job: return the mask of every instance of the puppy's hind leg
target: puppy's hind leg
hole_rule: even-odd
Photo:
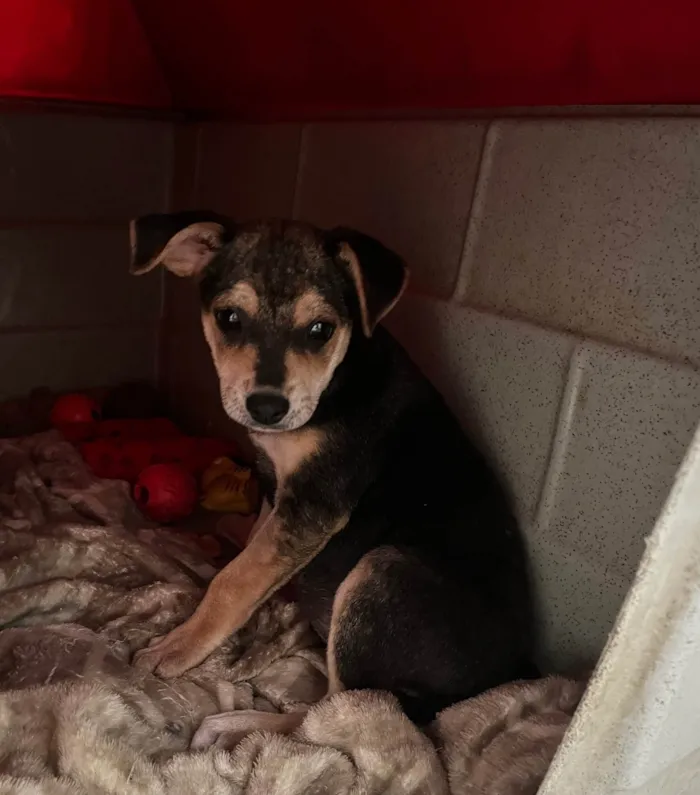
[[[511,642],[497,610],[481,593],[451,579],[413,551],[385,545],[367,553],[340,584],[334,599],[328,645],[329,695],[344,689],[374,689],[390,691],[398,698],[408,716],[417,723],[428,723],[443,707],[511,679]]]

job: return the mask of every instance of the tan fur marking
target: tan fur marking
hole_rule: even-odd
[[[257,315],[260,303],[258,294],[250,283],[245,281],[241,281],[236,283],[231,289],[219,295],[214,302],[213,309],[239,308],[245,311],[248,315],[253,316]]]
[[[320,352],[314,353],[305,353],[288,350],[285,355],[285,365],[288,376],[287,389],[289,398],[294,402],[294,392],[297,388],[316,402],[329,383],[337,367],[344,358],[350,341],[351,331],[348,326],[339,326],[333,336]]]
[[[372,568],[371,564],[365,556],[350,572],[341,583],[336,592],[333,603],[331,622],[327,645],[328,690],[327,697],[344,690],[345,688],[338,674],[336,654],[336,638],[341,618],[347,605],[352,599],[354,594],[364,583],[371,574]]]
[[[203,313],[202,320],[204,334],[210,349],[213,361],[223,387],[225,385],[231,385],[235,383],[248,382],[252,385],[254,379],[257,360],[257,349],[251,345],[236,347],[226,345],[213,317],[210,313]]]
[[[380,313],[372,324],[369,317],[361,266],[355,253],[349,244],[343,243],[340,248],[339,255],[348,265],[357,292],[362,322],[363,332],[369,337],[378,323],[391,312],[402,296],[408,284],[408,270],[404,270],[404,279],[397,295]]]
[[[311,428],[303,428],[294,431],[273,433],[251,433],[252,441],[270,458],[274,468],[278,486],[282,486],[294,472],[298,470],[306,460],[318,454],[325,437],[321,431]]]
[[[272,511],[272,507],[266,498],[263,498],[259,514],[248,536],[247,543],[250,543],[261,527],[264,525]]]
[[[335,594],[332,609],[331,621],[327,645],[328,697],[345,689],[337,671],[336,643],[339,626],[347,607],[353,600],[358,592],[368,581],[372,576],[378,563],[389,561],[393,558],[400,558],[400,553],[392,547],[380,547],[363,556],[341,583]]]
[[[129,224],[129,238],[130,242],[131,262],[131,266],[132,272],[135,268],[134,263],[135,263],[137,248],[137,227],[136,220],[131,220]]]
[[[221,244],[222,225],[211,222],[201,222],[189,226],[181,230],[171,238],[162,250],[158,253],[147,263],[138,267],[132,263],[131,272],[136,275],[143,274],[162,264],[175,275],[182,277],[195,276],[201,272],[213,257]],[[132,253],[136,252],[136,228],[132,226],[130,234],[132,241]]]
[[[326,545],[332,536],[347,524],[347,515],[322,532],[309,536],[307,543],[292,556],[280,553],[280,547],[290,535],[274,509],[246,548],[211,581],[203,600],[189,619],[155,644],[139,652],[136,661],[137,666],[150,670],[156,670],[165,677],[176,676],[198,664],[220,645],[226,637],[246,623],[254,612],[267,598],[284,585]]]
[[[349,266],[350,273],[354,283],[358,298],[362,323],[363,331],[366,336],[371,336],[372,329],[369,318],[363,279],[360,265],[355,253],[347,243],[343,243],[340,248],[339,255]]]
[[[309,290],[300,296],[295,303],[293,314],[293,322],[296,327],[305,327],[317,320],[321,320],[334,323],[337,322],[337,316],[334,310],[320,294],[314,290]]]

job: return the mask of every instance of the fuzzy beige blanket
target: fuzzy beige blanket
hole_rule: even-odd
[[[323,650],[294,605],[275,599],[263,607],[245,628],[195,670],[171,682],[137,672],[129,665],[133,652],[181,622],[192,611],[215,569],[173,532],[148,526],[132,505],[125,483],[95,480],[73,448],[52,432],[19,440],[0,440],[0,795],[127,795],[145,793],[248,795],[423,793],[471,795],[523,795],[535,793],[581,694],[583,684],[557,678],[509,685],[446,710],[425,735],[407,720],[392,697],[381,692],[347,692],[324,701],[326,684]],[[206,718],[211,728],[214,715],[243,709],[277,713],[305,710],[313,704],[300,728],[290,736],[257,732],[234,744],[226,733],[206,732],[210,747],[190,751],[192,737]]]

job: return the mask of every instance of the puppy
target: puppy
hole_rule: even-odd
[[[259,473],[268,504],[246,549],[215,577],[193,617],[135,657],[136,666],[171,678],[202,662],[228,635],[240,628],[269,596],[294,577],[302,606],[327,645],[330,694],[343,689],[374,688],[394,692],[411,718],[423,723],[447,705],[527,673],[532,633],[527,569],[521,538],[503,490],[479,453],[469,444],[442,399],[380,323],[402,295],[409,275],[402,260],[376,240],[347,228],[324,231],[300,223],[277,221],[240,225],[211,212],[145,216],[132,223],[132,273],[141,274],[163,265],[173,273],[198,279],[204,332],[219,376],[223,405],[231,418],[247,428],[259,454]]]

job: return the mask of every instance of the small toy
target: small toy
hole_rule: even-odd
[[[257,501],[257,490],[255,481],[252,477],[250,469],[238,465],[228,457],[219,457],[205,471],[202,476],[202,487],[203,497],[201,503],[204,508],[212,511],[233,512],[241,514],[249,514],[254,511]]]
[[[81,424],[98,422],[100,418],[100,409],[98,403],[92,398],[82,393],[71,393],[59,397],[55,402],[50,415],[51,424],[55,427],[60,428],[67,425],[80,423]]]
[[[98,402],[87,395],[79,393],[70,393],[57,398],[50,413],[50,424],[62,433],[69,442],[77,443],[93,437],[96,424],[100,418],[100,408]]]
[[[183,519],[192,513],[197,503],[197,485],[194,477],[186,468],[176,464],[155,464],[142,471],[134,486],[133,493],[134,499],[141,510],[148,518],[160,523],[170,523]]]
[[[145,468],[154,464],[180,464],[197,478],[216,458],[230,453],[233,448],[231,444],[219,440],[166,434],[168,420],[163,420],[163,435],[153,438],[109,436],[94,439],[81,445],[80,452],[94,474],[102,478],[126,480],[133,483]],[[104,422],[98,425],[98,434],[108,423]],[[111,420],[108,427],[115,427]]]
[[[154,461],[153,444],[148,440],[136,440],[113,438],[99,438],[82,444],[79,449],[81,454],[93,473],[99,478],[123,480],[134,483],[142,471],[154,463],[167,463],[162,461]]]

